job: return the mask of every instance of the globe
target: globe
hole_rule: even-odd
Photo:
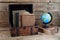
[[[50,23],[52,19],[52,15],[49,13],[45,13],[41,15],[41,19],[44,24],[46,24]]]

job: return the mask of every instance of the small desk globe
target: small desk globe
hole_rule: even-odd
[[[44,25],[45,23],[45,27],[47,23],[48,24],[52,21],[52,17],[51,13],[47,12],[48,13],[43,13],[41,16],[41,20],[43,23]]]

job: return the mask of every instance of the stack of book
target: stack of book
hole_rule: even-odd
[[[20,10],[18,11],[13,11],[13,22],[14,26],[11,30],[11,34],[14,36],[19,36],[22,35],[20,36],[31,35],[38,34],[38,28],[35,28],[35,15],[28,12],[24,10]]]

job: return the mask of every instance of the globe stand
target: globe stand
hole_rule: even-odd
[[[43,28],[48,28],[47,24],[44,24]]]
[[[41,28],[40,26],[38,30],[40,33],[48,34],[48,35],[57,33],[58,32],[57,28],[58,29],[57,25],[55,28],[54,26],[50,24],[50,26],[46,25],[50,23],[51,23],[52,19],[52,14],[50,12],[46,12],[48,13],[43,13],[45,14],[41,15],[41,20],[43,24]]]
[[[47,24],[49,24],[52,20],[52,14],[49,12],[45,13],[41,16],[41,19],[44,25],[43,24],[43,28],[48,28]]]

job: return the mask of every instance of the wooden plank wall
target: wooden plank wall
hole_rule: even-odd
[[[9,12],[8,5],[11,4],[33,4],[33,13],[35,14],[36,18],[36,19],[40,19],[38,18],[40,17],[42,13],[47,12],[51,12],[53,16],[53,21],[51,23],[55,25],[59,25],[60,27],[60,21],[59,23],[60,19],[60,0],[0,0],[0,27],[9,27],[10,26],[9,21]],[[41,24],[38,25],[42,25],[42,22],[39,20],[36,20]],[[50,2],[50,3],[49,4],[49,2]]]

